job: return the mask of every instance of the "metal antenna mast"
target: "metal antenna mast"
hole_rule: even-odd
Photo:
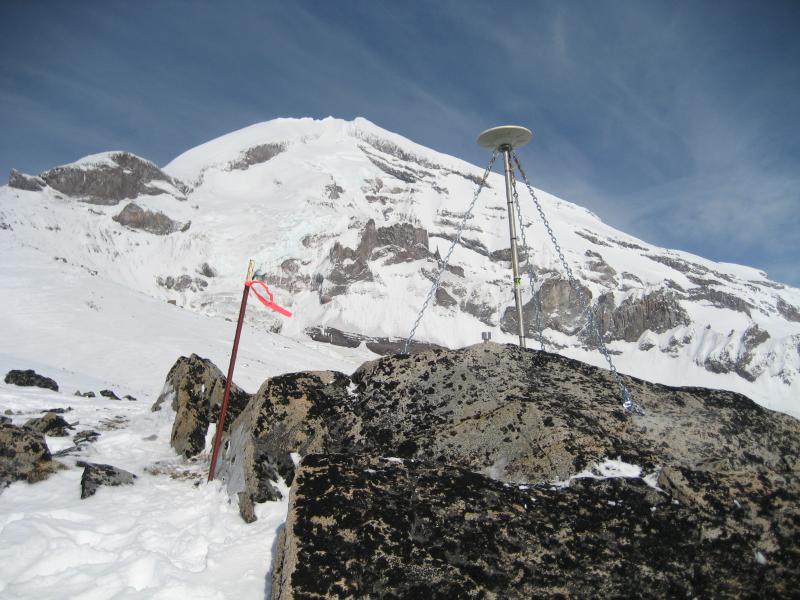
[[[511,158],[511,151],[528,143],[532,137],[531,131],[521,126],[501,126],[488,129],[479,135],[477,142],[483,147],[502,152],[504,159],[505,182],[507,201],[514,294],[518,325],[519,346],[526,349],[526,342],[523,317],[523,309],[521,293],[521,279],[519,271],[519,267],[513,181],[513,170]]]

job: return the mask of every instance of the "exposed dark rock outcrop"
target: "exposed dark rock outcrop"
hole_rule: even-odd
[[[217,422],[227,379],[211,361],[193,354],[189,357],[180,357],[169,371],[163,390],[152,407],[153,411],[161,410],[163,403],[169,402],[176,415],[172,430],[170,444],[179,453],[188,458],[194,456],[203,450],[209,424]],[[250,399],[249,395],[232,382],[226,419],[226,431]]]
[[[780,297],[777,298],[776,306],[778,311],[782,316],[788,320],[796,322],[800,322],[800,309],[799,309],[785,301]]]
[[[27,387],[38,387],[55,391],[59,391],[58,384],[51,378],[39,374],[32,370],[10,370],[6,375],[4,379],[4,383]]]
[[[48,435],[54,437],[64,437],[70,435],[70,430],[75,428],[71,425],[59,415],[53,412],[47,412],[44,416],[37,418],[30,419],[23,425],[26,428],[44,435]]]
[[[765,368],[764,362],[754,362],[754,350],[770,338],[769,334],[754,324],[741,334],[740,344],[728,344],[717,354],[706,358],[703,365],[706,370],[715,373],[727,373],[734,372],[741,377],[749,381],[755,381]],[[731,337],[735,336],[735,332],[731,332]]]
[[[579,298],[567,280],[556,278],[547,278],[542,282],[538,293],[544,327],[548,327],[571,335],[577,333],[586,324]],[[525,337],[532,337],[536,336],[535,314],[534,310],[536,299],[532,299],[523,305],[523,320],[525,324]],[[518,329],[518,321],[515,306],[507,306],[504,311],[500,321],[501,329],[505,332],[517,333]],[[592,295],[590,288],[577,284],[585,300],[591,303]]]
[[[31,483],[42,480],[57,470],[63,468],[61,464],[53,460],[42,433],[23,427],[18,427],[8,422],[0,422],[0,488],[5,486],[15,481],[23,480]]]
[[[428,235],[426,230],[407,223],[397,223],[390,226],[377,228],[374,220],[370,219],[364,226],[358,247],[354,249],[344,246],[337,241],[332,247],[329,254],[332,266],[323,295],[328,298],[345,293],[351,284],[362,281],[374,281],[374,276],[367,263],[371,260],[385,258],[387,264],[391,264],[429,258],[431,255],[428,249]]]
[[[199,273],[205,277],[212,278],[217,276],[217,270],[210,266],[208,262],[204,262],[199,269]]]
[[[312,340],[350,348],[355,348],[364,343],[369,350],[380,355],[389,355],[401,352],[405,344],[405,339],[401,338],[378,337],[346,332],[330,327],[310,327],[303,330]],[[431,343],[412,341],[409,347],[409,353],[413,353],[442,347]]]
[[[617,273],[603,258],[599,253],[589,250],[584,253],[590,259],[586,263],[586,268],[589,272],[589,277],[594,280],[606,286],[615,288],[617,285],[617,281],[615,277]]]
[[[175,276],[170,275],[165,277],[158,276],[155,283],[168,290],[173,290],[179,292],[190,290],[194,292],[205,289],[209,284],[201,277],[193,277],[187,274],[182,274]]]
[[[162,212],[144,209],[136,204],[131,202],[117,215],[113,217],[113,220],[127,227],[140,230],[157,235],[168,235],[175,232],[188,230],[190,223],[183,224],[173,220]]]
[[[779,542],[770,550],[760,543],[757,528],[744,526],[739,520],[748,509],[732,505],[727,519],[708,503],[731,501],[730,485],[745,482],[695,473],[683,480],[681,471],[665,469],[659,482],[672,494],[652,488],[639,478],[574,479],[568,487],[508,485],[457,467],[427,462],[401,461],[343,455],[315,455],[305,458],[293,486],[286,526],[280,534],[272,579],[272,598],[497,598],[704,598],[787,597],[798,581],[798,568],[786,559],[799,553],[790,544],[797,526],[780,512],[788,507],[779,485],[756,484],[755,494],[766,492]]]
[[[133,485],[136,475],[122,469],[106,464],[90,463],[81,461],[76,464],[84,469],[81,479],[81,499],[87,498],[95,494],[100,486],[108,486]]]
[[[268,143],[255,146],[243,152],[241,156],[229,164],[229,170],[245,170],[254,165],[263,163],[268,161],[286,150],[288,144],[282,143]]]
[[[744,313],[750,316],[750,309],[753,307],[748,302],[741,298],[729,293],[707,287],[703,287],[690,290],[688,296],[692,300],[703,300],[719,308],[725,308]]]
[[[783,597],[800,583],[798,536],[800,517],[800,422],[762,408],[739,394],[696,388],[673,388],[625,378],[644,415],[623,413],[609,372],[558,356],[488,343],[456,351],[435,350],[410,356],[392,356],[365,364],[351,377],[332,372],[288,374],[268,380],[236,421],[221,471],[246,520],[254,519],[253,503],[278,495],[271,479],[279,475],[292,484],[287,524],[279,540],[273,579],[273,598],[346,597],[606,597]],[[643,469],[626,479],[574,478],[589,469],[602,475],[599,464],[611,456]]]
[[[9,176],[8,183],[9,187],[27,191],[40,191],[47,185],[41,177],[28,175],[21,173],[14,169],[12,169]]]
[[[105,155],[94,164],[76,164],[57,167],[41,174],[40,177],[51,187],[70,197],[79,198],[91,203],[105,205],[114,205],[125,199],[133,199],[140,195],[155,195],[168,193],[160,184],[165,184],[178,191],[180,200],[191,190],[186,185],[163,172],[153,163],[127,152],[113,152]]]
[[[603,304],[603,311],[597,313],[597,317],[602,329],[606,334],[608,339],[619,339],[627,341],[637,341],[644,332],[649,330],[657,333],[661,333],[678,326],[690,324],[690,320],[687,313],[681,306],[675,294],[664,290],[660,290],[637,298],[629,298],[623,301],[618,307],[614,308],[613,299],[609,298],[607,302]]]
[[[98,432],[93,430],[83,430],[76,433],[73,437],[73,442],[78,446],[94,442],[102,435]]]
[[[662,464],[694,465],[722,459],[730,469],[742,469],[756,463],[782,473],[788,468],[784,458],[800,450],[800,425],[792,418],[764,410],[742,396],[730,392],[661,386],[631,379],[628,386],[647,414],[632,418],[623,412],[609,372],[554,355],[487,343],[456,351],[435,350],[408,356],[390,356],[364,365],[349,379],[340,373],[300,373],[269,379],[231,427],[231,447],[225,457],[230,489],[241,496],[244,507],[256,500],[268,483],[259,478],[255,454],[271,465],[288,465],[290,453],[349,453],[435,460],[487,474],[504,481],[538,481],[569,477],[604,457],[617,457],[651,470]]]

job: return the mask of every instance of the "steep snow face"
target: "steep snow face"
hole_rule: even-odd
[[[114,220],[121,207],[88,205],[46,186],[38,191],[0,187],[0,234],[17,247],[35,247],[48,259],[95,272],[97,277],[207,316],[235,317],[247,259],[255,258],[258,277],[266,280],[279,303],[296,313],[290,320],[254,307],[247,317],[252,325],[304,341],[308,327],[324,327],[371,336],[406,337],[415,320],[437,270],[473,198],[483,169],[421,146],[359,118],[351,122],[329,119],[280,119],[247,127],[189,150],[162,169],[172,185],[181,184],[186,196],[152,189],[132,200],[151,215],[161,213],[175,223],[164,236],[129,228]],[[619,370],[645,379],[675,385],[700,385],[740,391],[766,406],[800,416],[800,291],[771,281],[762,272],[743,266],[715,263],[687,253],[656,247],[603,224],[592,212],[539,190],[535,191],[570,266],[593,305]],[[505,192],[502,174],[493,173],[478,200],[435,296],[418,327],[415,338],[452,347],[475,343],[488,330],[495,341],[516,342]],[[527,190],[518,183],[524,228],[543,309],[544,334],[549,349],[604,367],[604,362],[584,330],[586,322]],[[534,336],[530,286],[525,287],[527,333]],[[92,167],[78,161],[91,178]]]

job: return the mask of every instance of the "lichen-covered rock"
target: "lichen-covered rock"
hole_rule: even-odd
[[[59,415],[53,412],[47,412],[44,416],[37,418],[29,419],[24,425],[25,428],[35,431],[44,435],[48,435],[54,437],[64,437],[70,435],[70,430],[75,428],[71,425]]]
[[[4,379],[4,383],[28,387],[38,387],[55,391],[59,390],[58,384],[53,379],[39,374],[32,370],[10,370],[6,375]]]
[[[761,515],[783,521],[767,535],[742,519],[749,508],[735,505],[728,496],[719,499],[731,503],[721,511],[699,509],[693,499],[649,487],[641,478],[575,479],[567,486],[505,484],[463,469],[437,463],[340,455],[312,455],[304,460],[292,488],[286,525],[279,538],[273,573],[272,598],[280,600],[311,598],[492,598],[597,597],[702,598],[781,597],[791,594],[800,579],[795,561],[800,554],[793,542],[798,527],[792,522],[800,513],[780,492]],[[703,489],[718,493],[720,486],[700,484]]]
[[[124,226],[145,231],[157,235],[167,235],[179,231],[187,231],[189,224],[183,224],[173,220],[162,212],[144,209],[136,204],[132,202],[127,204],[121,212],[112,219]]]
[[[274,483],[280,475],[287,483],[292,481],[294,469],[291,453],[306,454],[324,452],[352,447],[355,420],[346,407],[349,403],[348,389],[349,379],[341,373],[326,371],[291,374],[275,377],[265,382],[247,407],[230,427],[230,442],[219,474],[226,482],[229,493],[239,497],[240,512],[247,522],[255,520],[253,504],[282,497]]]
[[[43,434],[28,428],[15,426],[8,422],[0,422],[0,488],[15,481],[22,480],[32,483],[44,479],[57,470],[63,468],[61,464],[53,460],[44,438]]]
[[[159,397],[152,407],[153,411],[161,410],[163,403],[169,402],[176,415],[172,430],[170,443],[177,452],[188,458],[197,454],[203,450],[209,424],[217,422],[227,379],[211,361],[193,354],[189,357],[180,357],[168,373],[164,387]],[[248,402],[250,396],[232,381],[226,420],[226,431]]]
[[[736,393],[695,388],[673,388],[625,378],[634,397],[646,412],[640,417],[623,412],[614,380],[607,371],[556,355],[489,343],[454,351],[440,350],[387,357],[365,364],[349,378],[340,374],[295,373],[268,380],[231,428],[231,444],[225,455],[223,472],[232,493],[238,494],[245,513],[270,488],[268,471],[259,471],[258,463],[287,466],[280,476],[291,479],[291,454],[344,452],[441,461],[507,481],[533,481],[565,479],[605,457],[616,457],[652,470],[663,464],[693,464],[724,459],[731,468],[742,468],[754,462],[777,471],[786,470],[785,457],[800,454],[800,424],[790,417],[768,411]]]
[[[125,199],[132,199],[140,195],[155,195],[169,193],[180,199],[184,199],[185,195],[190,189],[181,182],[167,175],[151,162],[127,152],[111,152],[95,158],[89,157],[80,162],[50,169],[39,176],[51,187],[70,197],[79,198],[93,204],[114,205]]]
[[[80,461],[76,464],[84,469],[81,479],[81,499],[87,498],[95,494],[100,486],[110,486],[133,485],[136,475],[122,469],[106,464],[91,463]]]

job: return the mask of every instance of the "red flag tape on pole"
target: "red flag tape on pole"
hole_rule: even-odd
[[[262,280],[251,280],[245,284],[250,288],[260,302],[265,306],[287,317],[291,317],[292,313],[288,310],[274,303],[274,298],[267,285]],[[268,299],[261,295],[256,288],[256,286],[261,287],[267,295]]]

